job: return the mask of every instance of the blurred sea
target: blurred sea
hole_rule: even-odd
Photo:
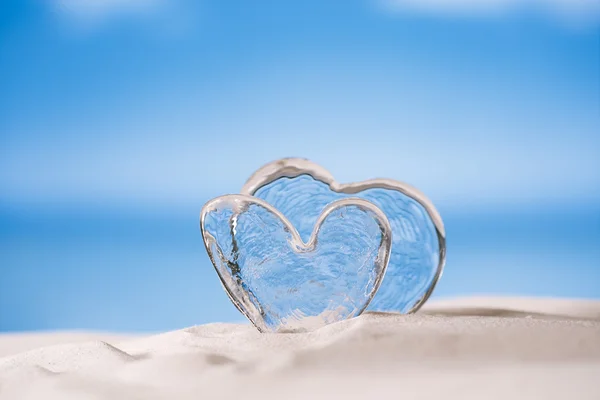
[[[124,331],[162,331],[211,322],[238,322],[243,320],[222,290],[204,249],[198,225],[199,204],[197,208],[183,206],[177,210],[133,211],[129,209],[89,208],[30,208],[0,207],[0,331],[72,329]],[[447,231],[448,249],[446,268],[433,297],[449,297],[476,294],[600,298],[600,207],[565,207],[553,210],[541,208],[537,210],[445,213],[441,210]]]

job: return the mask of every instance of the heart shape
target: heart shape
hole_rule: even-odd
[[[316,220],[323,209],[331,202],[351,196],[368,200],[385,213],[392,227],[393,244],[386,276],[377,294],[369,306],[369,310],[408,313],[418,310],[431,294],[442,272],[445,261],[445,234],[441,217],[431,202],[418,190],[404,183],[388,179],[379,179],[347,184],[338,184],[327,170],[309,160],[297,158],[288,158],[272,162],[257,170],[244,185],[241,193],[263,199],[281,212],[298,230],[300,236],[304,239],[309,235]]]
[[[387,218],[377,207],[365,200],[351,198],[333,202],[325,207],[316,219],[308,239],[303,241],[297,231],[279,211],[264,201],[251,196],[239,195],[226,195],[210,201],[202,208],[200,222],[205,247],[227,293],[234,304],[261,332],[305,331],[315,329],[330,323],[360,315],[375,295],[384,276],[389,258],[391,242],[391,229]]]

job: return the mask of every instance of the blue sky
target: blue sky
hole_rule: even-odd
[[[173,316],[165,305],[164,319],[137,321],[115,311],[124,299],[117,296],[111,318],[91,320],[66,306],[83,293],[90,305],[101,303],[102,288],[81,286],[80,265],[95,281],[101,280],[104,256],[136,287],[140,298],[150,299],[168,275],[163,268],[177,258],[190,278],[212,282],[213,275],[193,276],[195,268],[207,268],[197,229],[197,213],[208,198],[238,191],[252,171],[268,161],[285,156],[303,156],[320,163],[343,182],[382,176],[407,181],[428,194],[447,220],[449,239],[454,231],[457,266],[451,267],[452,245],[441,294],[450,296],[480,291],[506,293],[524,263],[542,268],[552,247],[563,252],[552,258],[558,267],[546,286],[536,289],[533,271],[512,293],[600,297],[589,281],[600,277],[593,264],[597,253],[593,245],[600,236],[600,8],[593,0],[425,0],[274,1],[50,0],[7,0],[0,5],[0,197],[3,281],[0,285],[0,330],[85,327],[97,329],[164,329],[194,321],[189,314]],[[503,242],[511,249],[505,255],[498,243],[494,265],[514,265],[514,271],[496,279],[471,272],[495,243]],[[155,270],[143,284],[133,278],[142,261],[122,261],[164,241],[172,247],[151,257]],[[55,276],[67,281],[62,297],[42,285]],[[199,322],[235,318],[228,310],[202,313]],[[162,234],[139,233],[148,227],[173,233],[169,240]],[[197,303],[201,298],[170,282]],[[499,229],[488,235],[484,221]],[[23,311],[6,316],[16,303]],[[36,272],[44,271],[36,282],[27,279]],[[219,292],[217,282],[206,293]]]
[[[320,161],[342,180],[356,180],[378,175],[393,176],[416,184],[438,202],[459,203],[469,199],[478,202],[597,201],[599,197],[600,66],[598,18],[574,24],[570,19],[550,15],[542,0],[527,6],[466,12],[443,10],[413,10],[410,6],[388,9],[373,1],[317,2],[175,2],[176,8],[158,0],[58,1],[3,2],[0,113],[3,155],[0,162],[2,197],[9,202],[85,201],[91,198],[109,202],[191,203],[207,192],[237,191],[250,172],[260,164],[285,155],[300,155]],[[209,163],[213,173],[200,172]]]

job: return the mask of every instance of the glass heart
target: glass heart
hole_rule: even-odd
[[[363,312],[376,293],[385,273],[391,247],[391,228],[384,214],[372,204],[364,200],[352,198],[333,202],[325,207],[315,220],[309,236],[303,241],[297,231],[281,213],[269,204],[255,197],[240,195],[227,195],[210,201],[202,208],[200,224],[206,249],[226,291],[234,304],[261,332],[305,331],[312,330],[333,322],[356,316]]]
[[[386,277],[368,309],[375,311],[394,311],[404,313],[414,312],[425,302],[432,292],[442,272],[445,260],[445,235],[442,220],[432,203],[419,191],[404,183],[387,179],[380,179],[348,184],[338,184],[327,170],[306,159],[288,158],[269,163],[255,172],[242,189],[243,194],[251,195],[264,200],[280,211],[298,230],[301,237],[305,240],[310,234],[313,226],[322,210],[333,201],[350,197],[358,197],[370,201],[386,214],[392,228],[393,236],[393,243]]]

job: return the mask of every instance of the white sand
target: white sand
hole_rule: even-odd
[[[112,334],[108,333],[86,332],[37,332],[31,333],[0,333],[0,358],[38,348],[60,344],[95,341],[116,342],[122,341],[139,336],[139,335]]]
[[[339,399],[372,399],[377,397],[395,399],[516,399],[600,399],[600,302],[574,300],[473,298],[431,303],[418,315],[367,314],[355,319],[331,325],[312,333],[294,334],[259,334],[251,325],[209,324],[153,336],[133,338],[96,334],[50,334],[0,335],[0,399]]]

